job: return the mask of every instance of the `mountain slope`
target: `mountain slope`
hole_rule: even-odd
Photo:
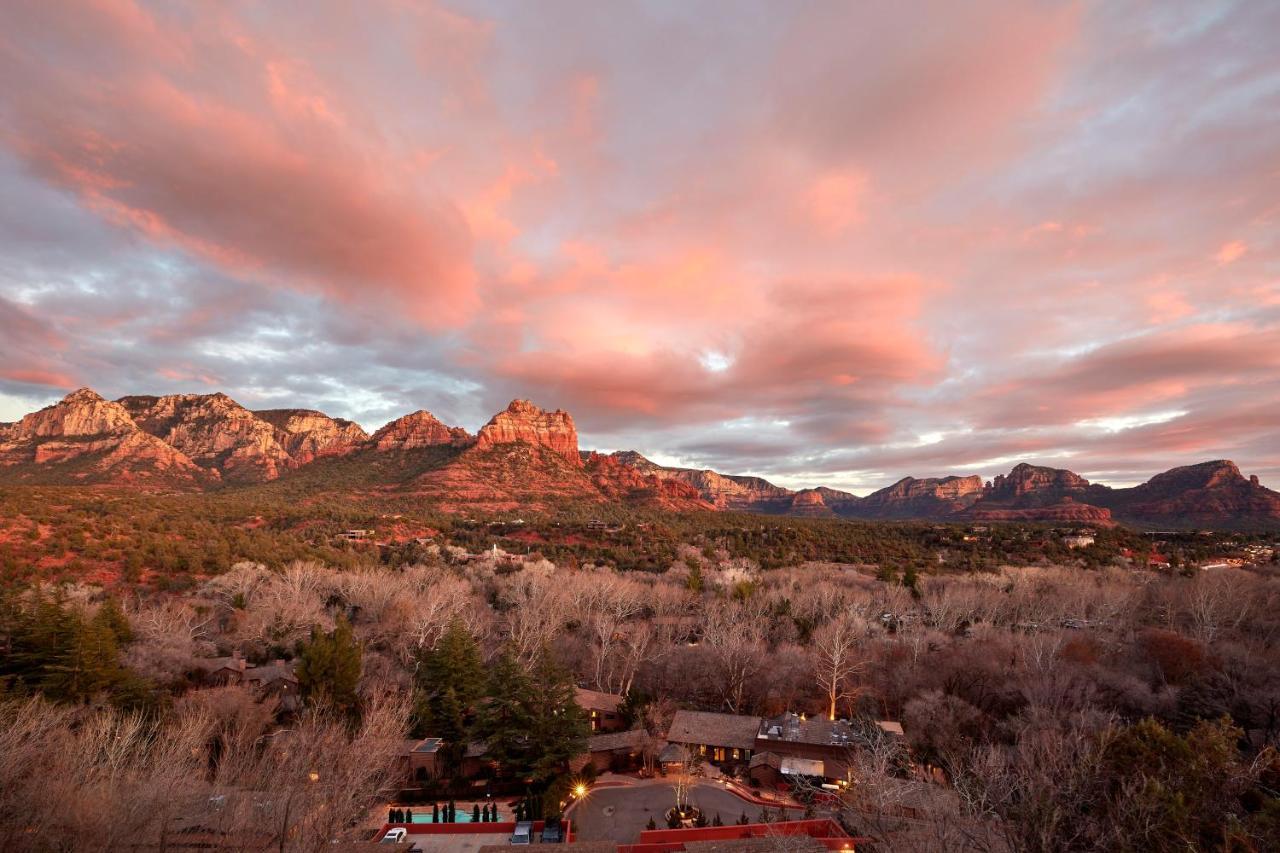
[[[303,465],[321,456],[340,456],[350,453],[368,441],[369,435],[357,424],[348,420],[330,417],[318,411],[302,409],[255,410],[254,415],[274,427],[276,440],[290,457],[295,465]]]
[[[207,484],[218,479],[218,474],[204,471],[183,453],[141,430],[124,407],[101,397],[90,389],[81,388],[59,402],[26,416],[0,433],[0,481],[48,484],[67,483],[116,483],[190,486]]]
[[[273,479],[296,464],[277,438],[275,428],[223,393],[205,395],[127,396],[118,401],[130,414],[141,429],[183,453],[202,467],[219,471],[226,482],[256,482]]]

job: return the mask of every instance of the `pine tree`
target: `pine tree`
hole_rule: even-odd
[[[686,582],[686,586],[692,593],[699,594],[704,590],[704,584],[700,564],[696,559],[691,557],[687,562],[689,568],[689,572]]]
[[[651,815],[646,826],[647,830],[656,830],[657,828],[656,822],[653,816]]]
[[[476,823],[480,822],[480,808],[479,804],[474,804],[472,812],[472,822]]]
[[[112,632],[118,644],[127,645],[135,638],[131,624],[113,596],[102,603],[94,617],[93,622],[106,628]]]
[[[333,631],[326,634],[315,627],[310,641],[301,654],[297,672],[301,694],[312,704],[328,707],[352,715],[358,713],[359,701],[357,689],[362,667],[362,651],[359,643],[355,640],[350,624],[344,617],[340,617]]]
[[[534,688],[527,672],[509,652],[504,651],[494,663],[489,674],[488,696],[476,720],[475,735],[487,745],[487,757],[496,762],[503,771],[523,775],[529,770],[536,745],[532,738],[533,722],[531,704]]]

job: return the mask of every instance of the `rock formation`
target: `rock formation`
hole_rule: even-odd
[[[725,475],[713,471],[659,466],[638,453],[631,451],[620,451],[611,455],[616,459],[643,472],[653,474],[661,478],[678,480],[695,488],[703,498],[717,509],[745,511],[784,512],[791,504],[792,492],[758,477]]]
[[[579,467],[583,464],[579,454],[577,433],[572,417],[562,410],[548,412],[525,400],[513,400],[504,411],[495,415],[477,434],[475,446],[476,451],[483,451],[497,446],[518,443],[547,448],[562,457],[571,465]]]
[[[162,441],[142,431],[123,406],[105,399],[90,389],[81,388],[59,402],[26,416],[16,423],[7,426],[0,438],[0,465],[6,480],[38,483],[61,482],[190,485],[214,480],[218,475],[205,472],[184,454]]]
[[[1022,463],[1015,466],[1008,475],[998,475],[994,480],[991,487],[983,496],[986,500],[1011,502],[1020,504],[1056,502],[1069,495],[1082,495],[1090,489],[1089,481],[1068,470]]]
[[[369,441],[378,451],[402,451],[427,447],[446,446],[462,447],[471,443],[472,438],[464,428],[446,426],[428,411],[420,410],[390,422],[375,432]]]
[[[220,471],[225,480],[237,482],[254,482],[274,479],[294,466],[294,461],[277,439],[275,428],[221,392],[207,395],[129,396],[118,401],[130,414],[141,429],[161,439],[203,467]]]
[[[830,517],[836,514],[826,503],[823,494],[816,488],[797,491],[792,496],[788,514],[803,517]]]
[[[957,514],[954,518],[972,521],[1043,522],[1086,523],[1105,526],[1113,523],[1110,510],[1088,504],[1078,503],[1067,497],[1057,503],[1033,507],[1016,508],[996,505],[989,506],[980,502]]]
[[[318,411],[301,409],[258,410],[252,413],[275,428],[275,438],[289,455],[295,465],[303,465],[319,457],[345,455],[352,452],[368,440],[369,436],[358,424],[348,420],[330,417]]]
[[[585,467],[594,484],[606,498],[675,511],[714,510],[714,505],[703,499],[697,489],[679,480],[659,477],[623,463],[613,456],[587,452],[582,454]]]
[[[1246,526],[1254,522],[1280,522],[1280,494],[1261,486],[1256,477],[1245,478],[1235,464],[1227,460],[1216,460],[1169,470],[1136,487],[1114,490],[1113,504],[1120,515],[1138,520],[1161,521],[1173,519],[1185,522],[1210,525]]]
[[[921,479],[907,477],[890,486],[872,493],[859,501],[854,511],[859,518],[903,519],[908,518],[939,518],[962,510],[982,498],[984,486],[981,478],[975,475],[964,477],[953,476]]]
[[[0,427],[0,481],[11,483],[121,483],[187,487],[258,482],[287,475],[308,477],[321,488],[334,473],[326,457],[342,457],[341,481],[364,488],[415,493],[445,506],[503,509],[535,506],[550,510],[571,501],[634,503],[672,511],[731,510],[822,517],[1107,523],[1113,520],[1226,527],[1280,527],[1280,496],[1224,459],[1171,469],[1134,488],[1110,489],[1067,470],[1022,463],[984,488],[978,477],[905,478],[864,498],[825,487],[792,491],[757,477],[661,466],[635,452],[580,453],[574,420],[565,411],[546,411],[519,399],[488,421],[475,438],[421,410],[391,422],[369,438],[357,424],[310,410],[291,409],[250,412],[224,394],[125,397],[115,403],[82,388],[55,404]],[[434,451],[396,455],[378,451]]]

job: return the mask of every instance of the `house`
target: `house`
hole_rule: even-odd
[[[244,672],[244,683],[269,695],[278,696],[296,694],[299,682],[292,665],[281,659],[276,659],[267,664],[249,667]]]
[[[444,755],[445,742],[439,737],[430,737],[419,740],[406,740],[399,755],[399,764],[404,776],[410,784],[416,784],[447,776]],[[470,778],[479,774],[489,762],[486,757],[487,749],[484,743],[470,743],[464,753],[457,774],[461,778]]]
[[[623,701],[623,696],[591,690],[579,687],[575,691],[575,700],[589,718],[592,732],[615,732],[624,729],[626,725],[619,708]]]
[[[612,732],[594,735],[588,739],[587,752],[570,760],[570,770],[575,773],[580,772],[590,764],[597,772],[631,770],[640,764],[649,738],[648,733],[642,729]]]
[[[1091,534],[1077,533],[1062,537],[1063,544],[1070,549],[1085,548],[1095,543],[1095,536]]]
[[[351,541],[358,541],[370,538],[374,535],[375,530],[371,529],[349,529],[338,534],[337,538],[342,540]]]
[[[680,710],[675,714],[667,736],[668,743],[684,745],[693,753],[723,769],[734,769],[747,766],[751,758],[761,718],[729,714]]]
[[[258,666],[249,664],[238,651],[227,657],[204,659],[196,662],[196,667],[204,671],[206,680],[210,683],[222,686],[243,685],[250,688],[261,698],[278,698],[282,710],[296,710],[300,705],[300,698],[298,694],[299,682],[291,664],[277,658],[268,664]]]
[[[238,651],[228,657],[205,659],[197,662],[197,666],[204,670],[207,681],[220,686],[228,686],[242,683],[247,669],[247,662]]]
[[[761,720],[754,746],[756,753],[768,752],[779,756],[777,771],[783,776],[831,780],[848,780],[850,765],[850,752],[858,742],[854,729],[846,721],[815,717],[808,718],[792,713],[786,713],[778,717]]]

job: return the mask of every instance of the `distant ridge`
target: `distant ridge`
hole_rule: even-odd
[[[1043,521],[1107,525],[1118,521],[1241,528],[1280,528],[1280,494],[1243,475],[1231,460],[1215,460],[1171,469],[1136,487],[1116,489],[1091,482],[1069,470],[1023,463],[986,484],[978,476],[908,477],[864,497],[824,487],[792,491],[757,477],[659,465],[631,450],[604,455],[580,450],[574,419],[566,412],[545,410],[525,400],[515,400],[473,435],[422,410],[393,420],[370,436],[354,423],[307,409],[250,411],[223,393],[128,397],[112,402],[85,387],[13,424],[0,424],[0,484],[152,485],[180,489],[234,488],[328,471],[336,462],[363,471],[362,486],[429,496],[445,508],[493,510],[551,507],[565,501],[643,505],[673,511],[735,511],[872,520]],[[321,476],[314,478],[316,488],[336,488]]]

